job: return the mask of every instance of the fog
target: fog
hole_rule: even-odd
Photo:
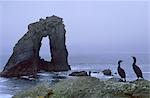
[[[145,54],[148,56],[150,53],[149,38],[148,15],[149,17],[148,6],[148,2],[144,1],[135,1],[137,0],[131,1],[110,1],[105,1],[35,1],[5,1],[1,1],[0,4],[0,55],[4,54],[11,55],[14,46],[17,42],[27,31],[28,24],[38,21],[40,18],[44,18],[47,16],[57,15],[56,16],[62,17],[65,25],[66,33],[66,43],[69,54],[69,56],[74,56],[78,55],[79,56],[84,55],[88,56],[92,55],[111,54],[140,54]],[[43,54],[47,54],[46,50],[48,46],[42,46]]]

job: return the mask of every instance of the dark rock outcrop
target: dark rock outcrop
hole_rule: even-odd
[[[70,74],[68,75],[71,76],[88,76],[88,75],[86,71],[82,71],[78,72],[73,72]]]
[[[41,19],[37,22],[33,23],[28,26],[28,30],[26,34],[20,39],[13,49],[13,53],[9,59],[3,70],[0,75],[6,77],[18,77],[26,75],[36,75],[39,70],[56,71],[65,71],[70,70],[70,66],[68,64],[68,59],[67,61],[68,54],[65,43],[65,34],[66,32],[64,28],[65,28],[65,25],[63,23],[62,18],[58,17],[53,15],[54,16],[48,17],[45,18],[47,19]],[[48,36],[50,41],[49,42],[51,51],[47,51],[47,52],[51,52],[51,62],[47,62],[45,61],[40,59],[39,52],[41,45],[42,38]]]
[[[112,73],[110,69],[106,69],[101,72],[105,75],[110,76],[112,75]]]

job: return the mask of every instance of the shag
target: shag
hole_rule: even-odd
[[[133,62],[132,66],[135,73],[138,79],[140,78],[144,79],[142,73],[141,69],[136,65],[136,58],[134,56],[132,57],[134,61]]]
[[[117,68],[118,72],[118,75],[119,73],[120,77],[124,79],[123,81],[126,82],[126,75],[124,69],[123,70],[120,66],[120,62],[121,64],[122,60],[119,60],[118,63],[118,70]]]

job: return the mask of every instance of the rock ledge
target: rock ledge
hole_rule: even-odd
[[[71,79],[66,79],[59,82],[52,87],[48,87],[48,86],[44,89],[50,89],[53,91],[53,95],[49,98],[150,98],[150,81],[144,80],[132,81],[132,83],[115,82],[111,81],[105,81],[95,78],[87,76],[82,76],[84,77],[78,77]],[[31,95],[31,93],[21,92],[14,96],[14,98],[27,98],[25,97],[32,98],[36,98],[38,95],[33,96],[35,97],[30,97]],[[33,89],[32,92],[34,91]]]

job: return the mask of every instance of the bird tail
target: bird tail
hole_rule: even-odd
[[[126,82],[126,78],[125,77],[124,82]]]
[[[143,75],[141,78],[144,80]]]

